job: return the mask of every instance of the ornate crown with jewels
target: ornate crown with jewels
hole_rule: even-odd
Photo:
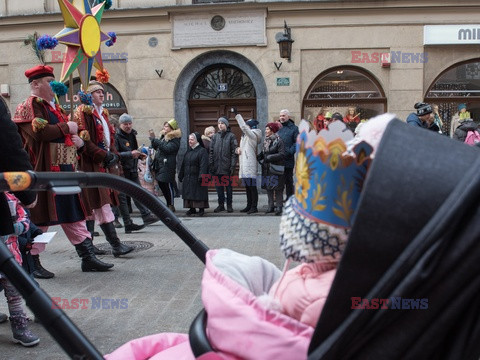
[[[295,194],[288,199],[282,217],[280,227],[280,246],[286,258],[303,262],[338,262],[344,250],[356,208],[368,167],[371,161],[372,147],[364,141],[357,142],[351,149],[347,149],[347,143],[353,139],[353,134],[342,121],[336,121],[330,124],[328,130],[321,130],[318,134],[314,131],[309,131],[309,124],[303,119],[300,124],[296,147]]]

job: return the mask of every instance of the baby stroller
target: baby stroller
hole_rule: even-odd
[[[431,132],[411,127],[395,119],[388,126],[366,179],[349,240],[324,308],[315,329],[306,329],[292,322],[271,321],[282,333],[282,348],[304,348],[304,352],[293,352],[294,356],[274,358],[317,359],[478,359],[480,354],[480,248],[476,242],[480,235],[480,215],[477,203],[480,193],[480,163],[478,150]],[[61,180],[61,186],[105,186],[112,187],[138,198],[180,236],[202,262],[208,259],[208,248],[198,240],[154,197],[133,185],[120,185],[104,174],[94,174],[102,178],[99,182],[88,174],[67,174],[72,176]],[[186,358],[210,359],[241,358],[234,353],[226,353],[210,329],[213,315],[208,308],[198,315],[192,325],[189,333],[169,344],[169,348],[182,344],[189,353]],[[57,328],[51,332],[71,357],[102,358],[88,340],[75,343],[76,330],[62,337]],[[400,299],[400,307],[352,309],[352,298],[366,299],[368,304],[372,304],[374,299]],[[59,184],[54,175],[31,173],[32,181],[30,188],[52,188]],[[20,291],[36,315],[41,313],[30,300],[32,288],[20,287]],[[65,318],[58,314],[39,317],[43,324],[53,325],[55,319]],[[260,347],[249,344],[252,351],[250,358],[271,359],[268,354],[254,352]],[[427,299],[427,308],[412,308],[410,299]],[[232,336],[252,342],[264,340],[254,336],[240,337],[236,329],[231,329]],[[2,190],[10,189],[12,182],[1,180]],[[7,262],[2,255],[1,270],[8,274]],[[264,286],[273,280],[267,276],[262,281]],[[288,343],[292,333],[296,336],[293,343]],[[54,310],[46,306],[42,311],[48,313]]]

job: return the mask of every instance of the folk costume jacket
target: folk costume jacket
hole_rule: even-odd
[[[72,141],[69,133],[68,120],[65,113],[58,104],[54,106],[43,99],[31,95],[27,100],[18,105],[13,120],[17,124],[25,149],[29,155],[33,169],[38,172],[47,171],[52,172],[75,171],[77,166],[77,150]],[[31,219],[37,225],[52,225],[62,223],[71,223],[85,219],[85,212],[78,195],[65,195],[57,196],[51,192],[40,191],[37,204],[31,211]]]
[[[120,166],[119,164],[107,169],[104,168],[103,164],[108,152],[118,154],[115,146],[114,137],[115,131],[109,120],[109,114],[107,109],[102,109],[102,115],[108,126],[110,134],[109,139],[105,139],[105,134],[100,116],[96,109],[92,106],[82,104],[75,109],[74,120],[78,125],[79,136],[85,142],[84,149],[79,161],[79,170],[86,172],[106,172],[118,175],[120,174]],[[106,204],[111,204],[115,206],[119,204],[116,192],[110,189],[102,188],[91,188],[87,189],[83,188],[82,195],[89,215],[93,209],[99,209]]]

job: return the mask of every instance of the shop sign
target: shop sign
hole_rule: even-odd
[[[126,105],[122,97],[118,91],[112,86],[108,83],[104,84],[105,89],[104,107],[110,110],[115,109],[125,109]],[[73,84],[73,104],[74,110],[80,103],[80,99],[78,95],[80,88],[80,82],[76,79]],[[61,107],[66,111],[70,111],[72,102],[70,98],[70,93],[68,92],[65,96],[59,97],[59,102]]]
[[[290,78],[288,77],[282,77],[280,78],[276,78],[277,87],[278,86],[289,86],[290,84]]]
[[[464,24],[460,25],[428,25],[424,26],[424,45],[446,45],[469,44],[480,44],[480,24]]]

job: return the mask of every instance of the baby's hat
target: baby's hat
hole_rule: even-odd
[[[363,184],[371,159],[373,147],[364,141],[358,141],[351,149],[347,149],[347,144],[353,140],[353,133],[340,121],[331,123],[328,130],[323,128],[317,135],[315,131],[309,131],[309,124],[303,119],[299,126],[299,134],[296,145],[295,186],[295,193],[287,200],[280,224],[280,247],[287,259],[303,262],[317,262],[334,263],[339,261],[346,245],[347,239]]]

